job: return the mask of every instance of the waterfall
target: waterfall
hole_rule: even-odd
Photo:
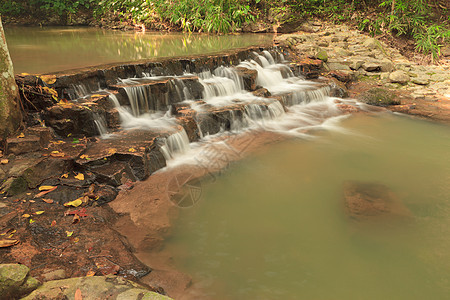
[[[161,147],[161,151],[164,156],[167,160],[174,158],[175,155],[187,152],[190,148],[189,139],[185,130],[182,127],[181,130],[172,134],[165,138]]]

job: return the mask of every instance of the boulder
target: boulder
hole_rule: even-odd
[[[329,61],[328,60],[328,56],[327,51],[323,49],[319,49],[315,56],[316,58],[321,60],[325,62]]]
[[[381,48],[381,45],[379,41],[374,38],[368,38],[363,42],[363,46],[367,48],[372,50],[374,49]]]
[[[40,138],[37,136],[25,136],[27,137],[18,138],[14,137],[12,138],[8,138],[6,142],[7,144],[7,153],[10,154],[19,155],[25,153],[33,152],[38,151],[41,149]]]
[[[362,67],[365,71],[369,72],[373,72],[380,71],[381,69],[381,65],[379,63],[375,62],[366,62],[364,63],[363,63]]]
[[[2,264],[0,267],[0,293],[1,299],[17,299],[25,294],[30,292],[35,289],[40,285],[40,282],[33,278],[28,276],[29,270],[27,266],[18,264]]]
[[[408,83],[410,80],[410,76],[405,71],[399,70],[397,71],[395,71],[389,74],[389,81],[393,83],[397,83],[404,84]]]
[[[359,96],[359,100],[365,103],[370,105],[381,106],[397,105],[401,103],[400,102],[394,93],[386,89],[380,88],[375,87],[370,89]]]
[[[106,299],[139,300],[143,299],[152,300],[170,300],[171,298],[151,291],[136,283],[127,280],[121,277],[112,275],[102,276],[80,277],[46,282],[40,287],[22,300],[59,299],[72,299],[76,293],[80,293],[83,299]]]

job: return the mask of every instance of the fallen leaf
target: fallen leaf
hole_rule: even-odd
[[[27,196],[28,194],[28,196],[32,194],[30,193],[26,193]]]
[[[87,272],[86,277],[90,277],[95,275],[97,273],[93,270],[91,269]]]
[[[78,144],[80,142],[78,138],[73,138],[72,144],[73,143],[74,144]]]
[[[39,76],[44,83],[49,84],[54,84],[56,81],[56,76],[54,75],[41,75],[43,76]]]
[[[51,224],[51,228],[52,227],[56,226],[56,220],[53,220]]]
[[[61,175],[61,178],[68,178],[69,174],[68,173],[64,173],[66,174]]]
[[[39,189],[40,191],[44,191],[51,190],[55,188],[55,186],[40,186]]]
[[[28,201],[31,203],[35,203],[37,201],[31,200]]]
[[[8,234],[12,234],[16,232],[17,231],[13,228],[9,228],[5,229],[0,232],[0,236],[6,235]]]
[[[31,75],[28,73],[21,73],[18,75],[23,76]]]
[[[73,235],[73,231],[66,231],[67,237],[71,237]]]
[[[72,224],[76,224],[80,222],[80,217],[76,214],[75,214],[72,221]]]
[[[42,200],[46,203],[51,204],[54,202],[52,199],[47,199],[43,198]]]
[[[43,87],[42,90],[47,94],[53,95],[51,96],[56,100],[57,100],[58,94],[56,90],[52,88],[47,87]]]
[[[66,142],[59,140],[61,141],[51,141],[52,144],[56,145],[60,144],[64,144]]]
[[[43,191],[35,195],[34,198],[38,198],[43,196],[44,195],[53,191],[58,187],[56,186],[51,189]]]
[[[7,159],[1,159],[0,162],[0,164],[8,164],[9,162],[9,160]]]
[[[56,153],[51,153],[50,156],[55,157],[63,157],[66,155],[63,153],[58,152]]]
[[[67,206],[65,207],[70,206],[77,207],[81,205],[83,203],[82,198],[78,198],[78,199],[65,203],[64,206]]]
[[[15,239],[2,239],[4,240],[0,240],[0,248],[1,248],[9,247],[15,245],[19,243],[19,241]]]
[[[23,214],[22,217],[24,218],[28,218],[31,216],[28,214]]]
[[[114,148],[110,148],[109,150],[108,148],[108,154],[110,154],[111,155],[116,153],[117,151],[118,150]]]
[[[80,217],[87,217],[86,210],[87,212],[86,208],[82,208],[78,210],[69,211],[64,214],[67,215],[78,215]]]
[[[33,219],[30,219],[29,222],[31,224],[35,222]]]
[[[132,148],[129,148],[128,151],[131,152],[136,152],[136,149]]]
[[[78,288],[75,293],[74,300],[82,300],[82,297],[81,290]]]
[[[79,241],[79,239],[80,238],[77,237],[73,238],[73,242],[76,243],[80,242]]]
[[[84,159],[89,160],[90,159],[88,155],[82,155],[81,154],[80,159]]]
[[[20,133],[17,137],[18,138],[24,138],[25,137],[24,133]]]
[[[80,173],[77,173],[79,174],[74,177],[79,180],[84,180],[84,174]]]
[[[45,211],[37,211],[33,214],[38,215],[43,214]]]

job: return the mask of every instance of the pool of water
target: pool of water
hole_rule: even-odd
[[[16,73],[46,73],[110,63],[124,62],[159,57],[183,56],[212,53],[225,50],[269,43],[272,41],[273,35],[267,34],[255,34],[217,35],[197,34],[141,32],[125,32],[86,27],[6,27],[5,32],[9,49]]]
[[[182,209],[173,235],[167,242],[168,249],[173,253],[177,267],[194,277],[194,284],[185,298],[192,299],[447,299],[450,293],[450,127],[393,115],[365,116],[358,115],[345,119],[341,124],[343,130],[314,132],[314,140],[291,140],[275,145],[233,165],[213,182],[204,184],[201,201],[189,209]],[[380,183],[386,185],[407,208],[411,214],[409,218],[400,220],[388,219],[356,222],[345,214],[343,183],[349,180]]]

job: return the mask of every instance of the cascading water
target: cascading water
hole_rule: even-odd
[[[212,70],[207,70],[194,74],[186,74],[182,76],[153,76],[147,73],[143,73],[141,78],[121,79],[119,84],[128,98],[129,106],[122,106],[116,94],[112,93],[108,96],[119,113],[123,129],[142,128],[153,130],[160,129],[172,129],[177,126],[181,128],[163,140],[161,150],[166,159],[171,159],[178,154],[189,150],[189,139],[185,130],[177,124],[176,115],[172,116],[168,107],[172,103],[186,102],[187,106],[201,114],[228,111],[220,114],[219,122],[222,119],[221,132],[228,130],[234,132],[238,132],[247,128],[261,128],[262,124],[265,130],[288,133],[301,132],[298,126],[319,126],[324,120],[316,116],[317,109],[329,112],[331,116],[335,115],[333,100],[327,100],[330,90],[329,86],[295,77],[289,67],[284,64],[284,56],[280,53],[273,55],[268,51],[263,50],[261,54],[253,53],[252,59],[240,62],[238,68],[220,66]],[[272,97],[261,97],[245,89],[244,78],[239,69],[243,68],[256,71],[256,85],[268,90]],[[192,86],[186,84],[187,78],[201,84],[203,98],[199,101],[195,100],[192,93]],[[202,139],[211,132],[202,132],[201,126],[196,123],[198,134]],[[152,94],[152,86],[158,91],[158,95]],[[294,126],[295,122],[302,125]],[[163,103],[156,104],[157,100]],[[161,87],[156,87],[159,83]]]

